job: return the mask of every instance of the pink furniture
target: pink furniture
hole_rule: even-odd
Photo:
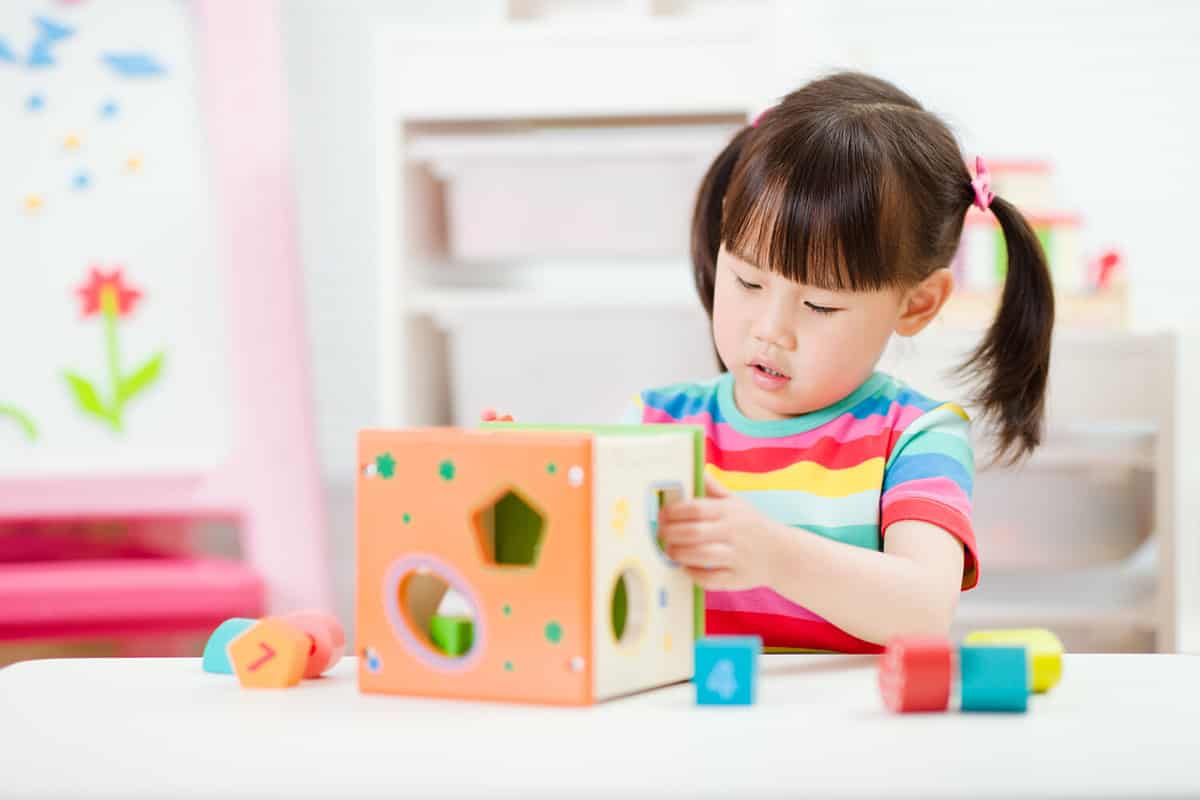
[[[218,559],[180,558],[141,558],[0,564],[0,639],[11,640],[30,638],[166,633],[210,629],[223,619],[235,616],[256,616],[262,613],[263,584],[255,573],[241,563]]]
[[[0,480],[0,520],[99,517],[228,517],[238,522],[245,561],[143,557],[73,561],[45,557],[0,563],[0,638],[209,628],[229,616],[332,606],[311,405],[287,144],[278,3],[268,0],[248,4],[195,0],[201,96],[216,202],[218,248],[229,292],[224,309],[231,328],[234,444],[231,461],[210,473],[58,480]]]

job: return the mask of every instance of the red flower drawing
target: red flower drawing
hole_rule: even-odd
[[[132,313],[135,305],[143,295],[141,291],[125,284],[119,266],[106,273],[96,266],[92,266],[86,283],[76,291],[83,303],[82,319],[98,315],[101,319],[108,384],[106,392],[84,376],[68,370],[64,374],[79,407],[86,413],[106,423],[115,431],[123,431],[126,403],[157,381],[163,366],[164,354],[159,351],[130,373],[122,367],[119,326],[121,320]]]
[[[83,302],[82,316],[87,317],[100,312],[123,317],[131,313],[135,304],[141,297],[141,291],[125,285],[122,276],[122,270],[119,266],[106,275],[99,267],[93,266],[87,282],[77,290]]]

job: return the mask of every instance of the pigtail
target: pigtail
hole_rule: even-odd
[[[996,196],[988,206],[998,220],[1006,242],[1007,270],[1000,308],[983,340],[960,369],[979,386],[973,398],[984,418],[994,426],[999,442],[997,459],[1011,463],[1027,455],[1040,443],[1054,316],[1054,296],[1051,278],[1043,250],[1031,226],[1015,207]]]
[[[716,264],[721,243],[723,203],[733,170],[741,154],[745,140],[754,127],[748,126],[737,134],[711,164],[702,180],[698,193],[692,221],[690,245],[694,280],[699,297],[707,315],[711,319],[713,310]],[[717,354],[717,361],[722,372],[727,369]]]

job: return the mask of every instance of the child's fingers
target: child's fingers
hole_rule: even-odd
[[[711,570],[727,568],[732,565],[734,553],[729,545],[718,543],[703,543],[705,544],[667,546],[666,551],[667,555],[674,561],[686,567]]]
[[[663,507],[659,514],[660,523],[687,522],[691,521],[714,520],[720,517],[722,507],[719,500],[707,498],[693,498],[693,499],[674,502]]]
[[[709,521],[697,521],[693,522],[673,522],[659,525],[658,535],[665,545],[675,545],[679,546],[701,544],[711,542],[724,541],[726,537],[722,533],[720,527]]]
[[[694,583],[707,590],[727,590],[735,588],[736,584],[733,578],[733,571],[726,569],[718,569],[712,570],[688,567],[684,567],[685,572]]]

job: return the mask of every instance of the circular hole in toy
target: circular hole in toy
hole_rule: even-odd
[[[478,612],[466,596],[454,588],[448,580],[431,569],[416,569],[404,575],[398,586],[398,601],[410,630],[418,641],[436,656],[451,659],[461,659],[469,656],[476,644]]]
[[[619,645],[628,645],[637,641],[640,637],[645,623],[647,591],[645,581],[636,570],[627,567],[619,573],[613,585],[610,602],[610,617],[613,636]]]

